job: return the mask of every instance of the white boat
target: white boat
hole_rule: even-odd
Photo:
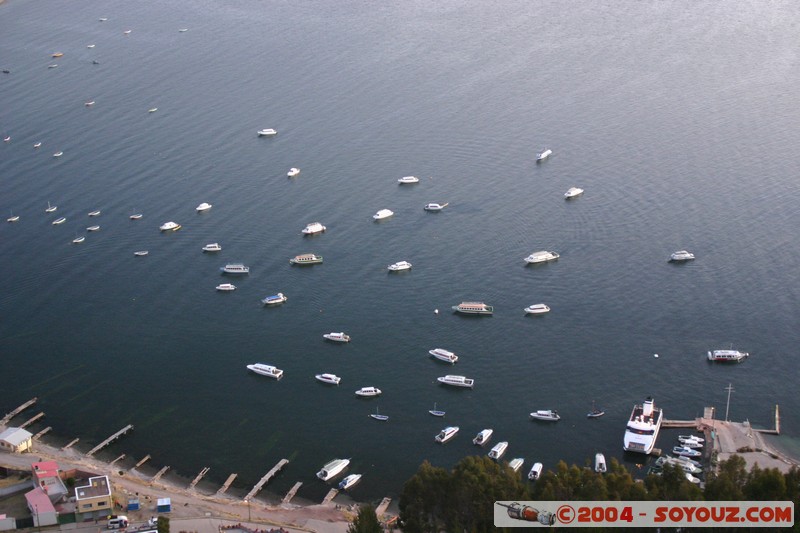
[[[146,256],[150,253],[146,250],[142,250],[138,251],[135,251],[134,254],[135,256],[142,257]]]
[[[37,142],[32,146],[35,148],[39,148],[43,145],[42,144],[41,142]]]
[[[76,243],[75,244],[84,242],[85,240],[85,236],[79,236],[72,240],[72,243]]]
[[[188,30],[188,28],[182,28],[178,30],[180,33],[187,32]]]
[[[267,305],[275,305],[285,303],[288,298],[282,293],[280,292],[276,294],[268,296],[261,300],[262,304]]]
[[[673,252],[670,257],[669,261],[674,262],[678,262],[691,260],[695,259],[694,254],[685,250],[678,250],[680,251]]]
[[[549,306],[543,303],[538,303],[525,308],[524,310],[526,314],[531,314],[538,315],[548,313],[550,310]]]
[[[575,187],[571,187],[564,193],[565,199],[571,199],[579,196],[583,194],[584,192],[585,191],[581,188]]]
[[[89,218],[90,217],[95,217],[100,215],[101,213],[101,211],[99,210],[95,210],[88,213]]]
[[[555,260],[561,256],[557,252],[551,251],[538,251],[534,252],[525,258],[526,263],[531,264],[535,264],[547,262]]]
[[[690,441],[695,441],[700,443],[704,443],[704,438],[702,437],[697,436],[693,435],[679,435],[678,438],[679,442]]]
[[[623,449],[626,451],[650,454],[653,450],[660,429],[663,416],[663,410],[656,407],[652,398],[648,397],[643,403],[634,405],[628,422],[626,428],[623,441]]]
[[[458,356],[454,353],[445,349],[439,348],[429,350],[429,354],[439,360],[453,364],[457,362]]]
[[[702,452],[692,448],[684,446],[676,446],[672,448],[672,453],[679,456],[692,457],[697,457],[701,456]]]
[[[316,474],[318,478],[324,481],[327,481],[339,474],[349,465],[350,461],[349,459],[334,459],[323,466],[321,470]]]
[[[378,408],[376,406],[376,411],[375,413],[368,415],[372,418],[381,421],[388,421],[389,417],[389,416],[385,415],[381,415]]]
[[[698,440],[691,439],[687,439],[681,440],[679,438],[680,445],[687,448],[696,449],[700,449],[704,447],[704,443]]]
[[[543,466],[541,462],[535,462],[528,474],[528,479],[532,481],[538,480],[542,473]]]
[[[93,225],[86,228],[86,230],[90,232],[94,232],[100,230],[100,226],[98,225]]]
[[[125,35],[127,35],[131,34],[132,30],[127,30],[123,31],[124,36]]]
[[[312,253],[305,254],[300,254],[289,260],[290,263],[296,265],[308,265],[315,264],[323,262],[323,257]]]
[[[3,138],[4,142],[10,142],[11,140],[11,136],[7,136]]]
[[[294,177],[300,174],[300,169],[293,167],[288,171],[287,176],[290,177]]]
[[[159,109],[156,107],[152,108],[151,107],[148,111],[148,113],[153,113],[157,111]]]
[[[437,404],[435,403],[433,409],[428,411],[431,415],[439,417],[444,417],[446,413],[445,411],[439,410],[437,408]]]
[[[332,332],[324,334],[323,333],[323,337],[328,340],[336,342],[350,342],[351,339],[349,335],[348,335],[343,332]]]
[[[556,410],[538,410],[530,413],[530,418],[537,420],[546,421],[560,421],[560,416]]]
[[[698,466],[697,461],[692,460],[685,457],[660,456],[655,462],[655,466],[662,467],[668,464],[679,467],[685,472],[693,474],[703,473],[702,467]]]
[[[87,45],[87,49],[88,48],[90,49],[95,48],[95,44],[89,44],[91,45]]]
[[[361,479],[362,475],[360,474],[351,474],[342,479],[338,486],[339,490],[346,490],[354,486]]]
[[[308,235],[324,232],[326,231],[326,227],[318,222],[312,222],[307,225],[302,231],[303,234]]]
[[[342,379],[334,374],[325,373],[315,375],[316,379],[324,383],[338,385]]]
[[[474,379],[468,378],[464,376],[456,375],[445,375],[447,376],[438,377],[437,380],[440,384],[468,388],[472,388],[474,384]]]
[[[64,217],[60,217],[52,222],[53,225],[58,225],[63,224],[66,220],[66,218]]]
[[[58,64],[51,64],[47,66],[49,67],[47,68],[53,69],[58,67]]]
[[[258,136],[273,136],[277,134],[277,130],[270,128],[265,128],[267,129],[262,129],[257,132]]]
[[[496,460],[500,459],[505,452],[508,446],[508,441],[503,441],[498,443],[494,446],[491,449],[488,453],[489,457]]]
[[[459,431],[459,427],[455,426],[450,426],[445,428],[435,436],[435,440],[440,443],[444,443],[453,438]]]
[[[55,153],[54,152],[53,157],[58,158],[62,156],[64,152],[63,151],[59,151]]]
[[[48,202],[48,206],[45,210],[45,212],[49,213],[54,212],[57,210],[57,206],[54,206],[49,203],[51,202]]]
[[[524,458],[515,458],[510,461],[508,465],[514,472],[518,472],[523,465],[524,463]]]
[[[473,440],[473,444],[481,446],[487,443],[490,439],[493,433],[493,429],[486,428],[480,431]]]
[[[143,216],[144,215],[140,213],[136,213],[129,216],[130,221],[131,220],[138,220],[142,218]]]
[[[594,468],[595,472],[599,473],[603,473],[607,472],[607,466],[605,456],[601,453],[597,453],[595,456],[595,464]]]
[[[547,149],[537,155],[537,162],[543,161],[551,155],[552,155],[552,151],[551,149]]]
[[[104,17],[98,19],[99,21],[104,22],[108,20],[108,18]]]
[[[262,375],[273,378],[273,379],[280,380],[283,376],[283,370],[279,369],[274,366],[266,364],[260,363],[246,365],[247,368],[253,372]]]
[[[692,483],[695,484],[699,484],[701,483],[701,479],[692,475],[691,473],[685,472],[684,474],[686,479]]]
[[[394,212],[388,209],[381,209],[374,214],[373,217],[374,220],[380,220],[388,218],[392,216],[393,216]]]
[[[588,413],[587,414],[587,418],[598,418],[604,415],[605,411],[602,409],[596,407],[594,402],[593,400],[592,406],[592,410]]]
[[[418,177],[412,176],[406,176],[398,179],[399,184],[412,184],[417,183],[420,181]]]
[[[709,361],[718,362],[740,362],[749,357],[749,353],[730,349],[725,349],[719,350],[708,351],[707,356]]]
[[[388,266],[388,271],[400,271],[409,270],[412,268],[412,264],[406,261],[402,261],[395,263]]]
[[[438,203],[429,203],[424,206],[424,210],[429,211],[440,211],[449,205],[449,203],[440,204]]]
[[[363,387],[355,392],[356,395],[362,397],[373,397],[382,394],[382,391],[378,388],[371,386],[366,386],[368,387]]]
[[[248,274],[250,268],[240,263],[236,263],[234,264],[227,264],[219,269],[224,273],[229,274]]]
[[[217,286],[216,285],[216,290],[221,291],[232,291],[236,289],[236,286],[232,284],[228,283],[224,283]]]
[[[204,202],[195,207],[197,212],[201,212],[206,211],[212,208],[212,204],[211,204]]]
[[[452,310],[459,313],[468,314],[489,315],[493,314],[493,307],[482,302],[463,302],[455,306],[452,306]]]
[[[222,248],[219,243],[210,243],[202,247],[202,251],[207,252],[217,252],[222,250]]]
[[[10,217],[7,218],[7,222],[11,223],[16,222],[20,219],[20,216],[18,215],[13,215],[13,212],[11,212]]]
[[[173,221],[168,221],[159,227],[160,231],[164,232],[167,231],[176,231],[180,229],[181,225]]]

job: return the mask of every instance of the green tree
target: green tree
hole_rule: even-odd
[[[356,517],[348,528],[348,533],[382,533],[382,528],[380,524],[374,507],[369,505],[360,508]]]
[[[170,521],[168,517],[164,516],[159,516],[157,519],[157,527],[158,533],[170,533]]]
[[[726,501],[739,501],[745,499],[744,492],[744,487],[747,482],[748,476],[746,468],[746,462],[741,456],[733,455],[728,460],[720,462],[716,474],[710,474],[707,480],[704,494],[706,501],[713,501],[717,500]]]
[[[750,471],[744,490],[745,497],[750,500],[771,501],[785,500],[787,497],[786,480],[783,474],[775,468],[763,470],[756,464]]]

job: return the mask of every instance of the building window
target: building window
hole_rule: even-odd
[[[88,503],[86,504],[82,504],[81,508],[86,509],[92,508],[92,503]]]
[[[101,501],[97,503],[98,508],[99,507],[101,507],[107,504],[103,501]]]

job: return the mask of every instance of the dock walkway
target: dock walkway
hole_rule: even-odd
[[[34,399],[29,400],[12,411],[5,415],[3,419],[0,422],[0,426],[6,426],[10,420],[18,414],[32,405],[38,401],[37,397],[32,398]]]
[[[122,436],[133,429],[133,425],[129,424],[96,446],[86,454],[87,458],[93,456],[96,452],[107,446],[115,440]]]
[[[279,461],[253,488],[244,498],[245,501],[251,500],[274,475],[284,466],[289,463],[289,460],[284,458]]]

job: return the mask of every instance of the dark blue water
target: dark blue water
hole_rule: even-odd
[[[37,395],[53,440],[79,438],[86,450],[129,422],[137,429],[105,452],[106,457],[153,455],[150,465],[189,478],[208,465],[210,484],[239,472],[238,489],[242,493],[283,457],[292,461],[267,489],[279,495],[304,480],[299,496],[317,500],[328,490],[313,474],[333,457],[352,457],[351,471],[365,474],[353,496],[365,500],[396,494],[423,459],[447,468],[477,450],[470,439],[485,426],[510,443],[507,455],[551,466],[560,459],[581,464],[598,451],[622,459],[622,433],[632,405],[652,394],[670,419],[695,417],[709,404],[724,412],[727,384],[734,384],[729,417],[770,426],[774,404],[782,405],[782,445],[797,446],[796,350],[798,339],[799,195],[797,11],[792,2],[565,5],[558,1],[492,4],[232,2],[84,2],[11,0],[0,8],[0,84],[0,134],[13,138],[0,146],[0,213],[21,215],[20,222],[0,225],[0,371],[0,405],[6,411]],[[242,261],[252,269],[231,294],[216,293],[221,265]],[[731,346],[753,353],[741,366],[712,366],[705,361],[706,350]],[[461,317],[448,310],[462,300],[481,300],[496,307],[493,318]],[[246,363],[272,363],[286,372],[280,383],[248,374]],[[450,372],[475,378],[475,390],[443,389],[435,379]],[[560,252],[560,260],[527,268],[522,258],[541,248]],[[322,254],[324,265],[290,268],[288,258],[307,251]],[[529,411],[553,408],[563,416],[557,425],[531,423]],[[461,357],[453,369],[429,358],[433,347],[449,348]],[[444,425],[459,425],[462,433],[443,447],[432,439]],[[281,307],[264,309],[259,300],[281,290],[290,300]],[[325,343],[321,335],[343,330],[354,338],[348,346]],[[523,308],[540,301],[553,308],[544,318],[525,317]],[[353,391],[369,384],[385,391],[379,399],[358,400]],[[696,253],[696,261],[676,266],[666,260],[680,248]],[[320,371],[337,373],[343,382],[332,389],[313,380]],[[304,238],[299,231],[314,220],[329,227],[324,235]],[[413,271],[391,276],[385,266],[404,259],[414,263]],[[184,225],[179,232],[161,235],[157,226],[171,219]],[[594,401],[608,411],[599,421],[584,418]],[[383,207],[394,210],[394,218],[376,224],[370,216]],[[573,185],[587,190],[581,198],[565,203],[563,193]],[[102,227],[77,245],[70,242],[94,222]],[[422,211],[427,202],[450,202],[440,214]],[[537,166],[534,155],[548,146],[555,155]],[[200,252],[208,241],[224,246],[217,255]],[[422,178],[416,186],[397,186],[405,174]],[[257,129],[277,128],[275,138],[256,138]],[[448,413],[444,421],[427,414],[434,404]],[[367,417],[377,409],[391,417],[385,424]],[[203,215],[193,209],[202,201],[215,206]],[[285,177],[293,165],[303,170],[296,179]],[[44,214],[49,200],[59,211]]]

